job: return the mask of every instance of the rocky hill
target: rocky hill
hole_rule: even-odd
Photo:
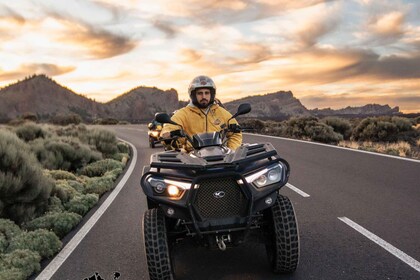
[[[189,102],[179,101],[178,94],[175,89],[161,90],[155,87],[138,87],[131,90],[106,103],[100,103],[80,95],[61,85],[44,75],[34,75],[24,80],[0,89],[0,122],[4,122],[27,113],[36,114],[38,119],[47,120],[59,114],[65,115],[75,113],[81,116],[86,122],[99,118],[112,118],[134,122],[150,121],[156,112],[163,112],[170,113],[179,108],[184,106]],[[252,111],[244,117],[262,119],[283,120],[292,117],[316,115],[320,117],[329,116],[363,116],[394,115],[399,113],[399,107],[391,108],[387,105],[370,104],[362,107],[348,107],[340,110],[324,109],[309,110],[289,91],[281,91],[273,93],[251,96],[225,103],[224,105],[231,113],[235,113],[240,103],[251,103]]]
[[[83,96],[79,95],[68,89],[60,85],[51,79],[44,75],[36,75],[6,87],[0,90],[0,119],[13,119],[20,115],[27,113],[32,113],[37,114],[39,118],[47,119],[58,114],[65,114],[76,113],[87,119],[96,117],[98,115],[102,115],[102,109],[100,104]]]
[[[104,104],[107,115],[111,115],[120,120],[128,120],[134,122],[153,119],[155,112],[163,112],[170,113],[177,109],[178,109],[178,95],[176,90],[174,89],[163,91],[155,87],[138,87]]]
[[[367,105],[359,107],[351,107],[349,106],[345,108],[341,109],[335,110],[329,108],[323,109],[319,109],[317,108],[309,111],[314,115],[320,117],[327,116],[368,116],[391,115],[395,115],[400,114],[398,106],[393,108],[388,105],[371,104],[367,104]]]
[[[286,119],[293,116],[310,116],[311,114],[306,107],[302,105],[300,101],[294,97],[292,92],[288,91],[279,91],[279,92],[262,95],[252,96],[232,101],[225,104],[224,105],[232,114],[236,112],[238,106],[242,103],[251,103],[252,109],[250,113],[245,116],[248,118],[271,119],[278,120]]]

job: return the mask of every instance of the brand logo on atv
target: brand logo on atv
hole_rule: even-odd
[[[213,196],[216,198],[223,198],[225,196],[225,192],[223,191],[217,191],[213,193]]]

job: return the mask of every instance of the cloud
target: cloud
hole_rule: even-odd
[[[59,66],[54,64],[42,63],[37,64],[25,64],[21,65],[18,69],[12,71],[4,72],[0,70],[0,79],[5,81],[15,79],[20,79],[24,77],[29,76],[33,74],[44,74],[48,76],[56,76],[71,72],[75,70],[76,68],[72,66]]]
[[[173,23],[168,22],[161,20],[155,19],[153,22],[154,27],[155,27],[164,33],[165,33],[167,38],[174,38],[178,32],[179,31],[175,28]]]
[[[114,57],[131,51],[137,46],[138,42],[128,37],[110,32],[101,28],[97,28],[93,26],[77,24],[68,25],[68,30],[64,36],[59,36],[59,40],[69,42],[72,44],[84,47],[94,58],[100,59]]]
[[[15,22],[16,23],[21,25],[25,23],[25,18],[20,14],[14,10],[4,5],[1,5],[0,3],[0,20],[11,20]]]
[[[121,32],[121,29],[117,31],[111,31],[112,27],[123,22],[124,16],[130,13],[124,8],[106,3],[96,2],[88,2],[78,1],[70,2],[64,6],[54,1],[50,3],[43,3],[42,6],[47,16],[54,18],[63,24],[67,29],[63,35],[54,35],[60,41],[68,42],[74,45],[83,47],[89,52],[92,57],[100,59],[114,57],[131,51],[137,46],[138,41],[127,35]],[[80,11],[76,13],[71,12],[75,10]]]

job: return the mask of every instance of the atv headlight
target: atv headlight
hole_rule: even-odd
[[[159,136],[159,132],[157,131],[152,131],[151,133],[151,137],[152,136],[156,138]]]
[[[189,183],[171,180],[159,178],[157,178],[150,176],[146,180],[152,188],[154,193],[157,195],[162,196],[167,196],[172,199],[180,199],[184,193],[186,189],[190,189],[191,184]]]
[[[281,181],[282,177],[282,165],[278,164],[276,164],[258,172],[245,177],[246,181],[253,184],[257,187],[260,188]]]

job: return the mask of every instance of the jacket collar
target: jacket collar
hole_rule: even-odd
[[[217,108],[219,105],[214,103],[210,105],[205,109],[201,109],[194,105],[191,100],[187,106],[188,108],[197,113],[201,112],[207,115],[211,108],[213,110]]]

